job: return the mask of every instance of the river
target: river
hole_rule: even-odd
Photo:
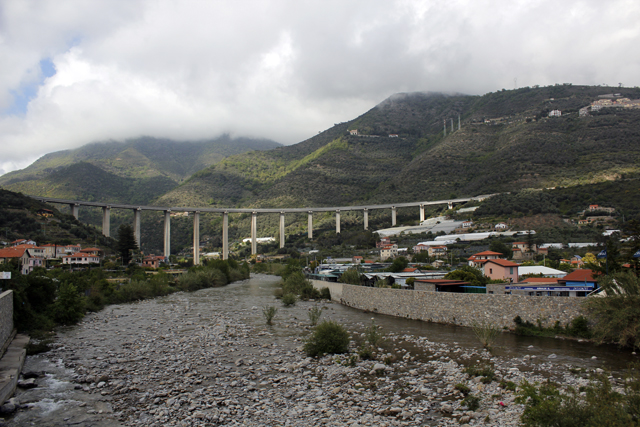
[[[534,381],[547,377],[579,385],[585,372],[602,369],[619,378],[623,369],[638,359],[630,352],[573,340],[525,337],[503,332],[497,339],[490,353],[482,349],[470,328],[422,322],[369,313],[333,303],[322,302],[323,316],[344,324],[358,342],[372,318],[387,336],[379,352],[397,361],[380,372],[370,370],[375,361],[363,361],[349,368],[345,358],[306,359],[300,349],[310,330],[307,311],[318,302],[302,302],[285,309],[272,297],[279,277],[253,274],[250,279],[223,287],[177,294],[138,303],[109,306],[99,313],[88,314],[79,325],[58,329],[53,351],[27,358],[23,371],[37,376],[38,388],[18,391],[16,398],[22,409],[4,422],[9,426],[221,425],[342,425],[352,419],[363,425],[457,425],[460,420],[472,425],[491,416],[498,425],[512,425],[522,407],[495,382],[484,387],[461,371],[466,365],[489,362],[505,379]],[[467,382],[475,393],[484,397],[482,409],[467,412],[460,404],[461,396],[453,388],[453,383]],[[279,306],[273,327],[266,326],[261,308],[268,305]],[[497,394],[509,407],[495,409],[491,400]],[[569,368],[579,368],[580,372],[570,377]]]

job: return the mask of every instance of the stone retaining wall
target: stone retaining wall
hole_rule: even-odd
[[[14,328],[13,317],[13,291],[11,290],[0,293],[0,348],[4,348],[5,343],[10,338]]]
[[[343,287],[343,283],[331,282],[322,281],[318,280],[310,280],[312,284],[316,289],[320,290],[325,287],[330,289],[331,297],[332,301],[340,302],[342,297]]]
[[[340,302],[345,305],[364,310],[400,317],[465,326],[471,326],[475,323],[489,322],[500,327],[514,328],[513,319],[518,315],[524,320],[535,324],[539,319],[545,327],[553,326],[558,320],[563,326],[582,313],[580,308],[583,298],[558,297],[539,297],[492,294],[466,294],[366,287],[343,284],[338,284],[342,286]]]

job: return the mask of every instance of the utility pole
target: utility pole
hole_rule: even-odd
[[[443,119],[444,131],[444,137],[446,137],[446,119]]]
[[[453,118],[451,118],[451,131],[453,134],[454,130],[454,127]]]
[[[458,130],[462,129],[461,128],[460,115],[460,114],[458,116]]]

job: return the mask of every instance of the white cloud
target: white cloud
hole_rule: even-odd
[[[0,8],[0,109],[5,112],[13,101],[13,94],[24,87],[37,86],[37,94],[30,102],[24,115],[0,115],[0,173],[22,167],[44,153],[78,146],[95,140],[122,139],[145,135],[183,139],[215,137],[222,133],[270,138],[288,144],[298,142],[336,123],[355,117],[393,93],[404,91],[452,91],[475,94],[513,87],[515,77],[519,86],[569,82],[580,84],[640,85],[640,59],[633,55],[640,40],[640,4],[630,0],[554,2],[550,1],[361,1],[252,1],[230,2],[149,0],[127,1],[42,1],[5,1]],[[38,64],[49,57],[57,70],[55,75],[45,80]]]

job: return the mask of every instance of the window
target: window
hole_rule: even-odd
[[[513,274],[513,267],[510,267],[510,273],[508,274]]]
[[[493,274],[492,268],[490,268],[490,274]]]

